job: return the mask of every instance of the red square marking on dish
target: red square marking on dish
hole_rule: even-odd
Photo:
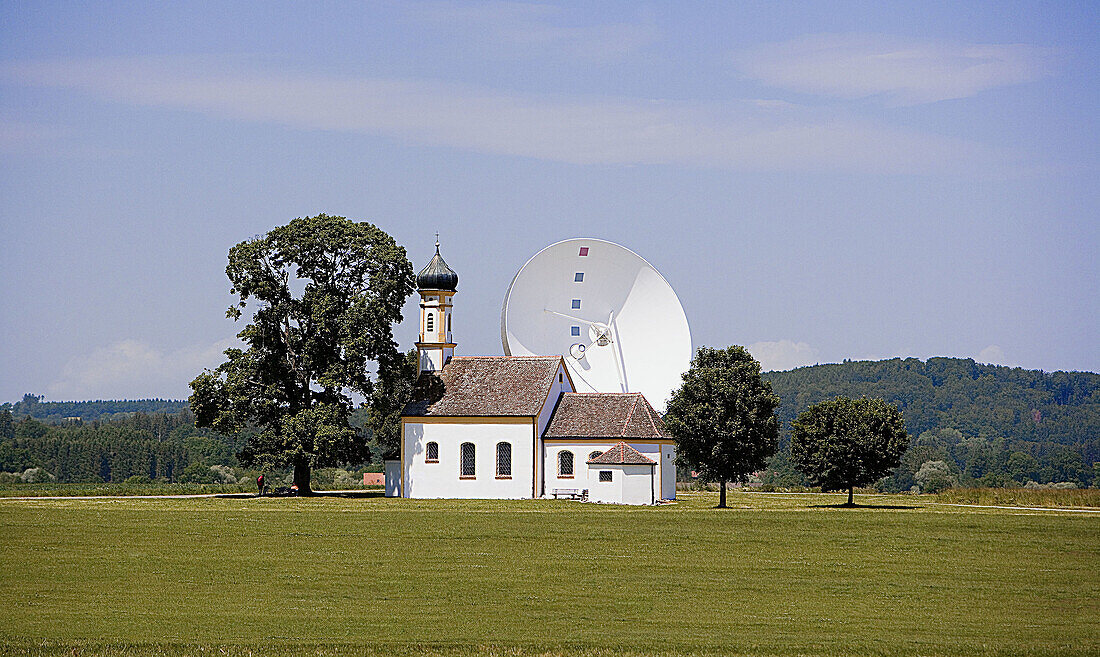
[[[587,256],[589,251],[589,247],[580,247],[579,252],[579,256]]]

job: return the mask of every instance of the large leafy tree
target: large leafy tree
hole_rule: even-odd
[[[792,424],[791,457],[797,468],[824,490],[848,490],[847,506],[853,506],[854,487],[867,485],[887,475],[898,465],[909,443],[902,416],[897,407],[879,398],[862,397],[858,399],[839,397],[813,405],[799,415]]]
[[[377,363],[379,381],[391,380],[404,361],[391,332],[394,324],[402,320],[402,306],[414,288],[413,271],[404,249],[374,225],[322,214],[315,217],[300,218],[256,238],[239,243],[230,250],[227,273],[238,301],[226,314],[237,321],[245,308],[255,308],[250,323],[237,335],[246,347],[225,350],[226,362],[192,380],[190,403],[197,425],[233,435],[247,428],[254,429],[239,457],[243,464],[263,468],[290,467],[300,492],[309,492],[311,468],[366,460],[369,456],[366,440],[349,423],[355,395],[375,399],[368,363]]]
[[[376,448],[384,459],[397,458],[399,451],[401,423],[400,418],[401,412],[412,396],[412,391],[418,375],[419,359],[417,350],[413,349],[402,356],[394,363],[387,362],[384,366],[380,366],[368,408],[367,426],[371,430]]]
[[[704,480],[720,482],[720,508],[726,507],[726,484],[731,481],[742,481],[750,474],[764,469],[767,459],[775,453],[778,444],[779,424],[775,411],[780,402],[768,382],[761,377],[760,364],[741,345],[723,349],[700,347],[683,377],[682,385],[672,396],[664,419],[666,426],[677,440],[678,461],[698,471]]]

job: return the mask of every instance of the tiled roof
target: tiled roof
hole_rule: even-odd
[[[628,438],[667,439],[671,438],[660,417],[641,393],[565,393],[560,400],[544,433],[544,438]]]
[[[624,442],[621,441],[597,457],[588,460],[587,464],[594,464],[611,465],[618,464],[641,465],[654,465],[657,463],[642,454]]]
[[[455,356],[437,373],[420,375],[413,392],[413,400],[404,408],[403,416],[538,416],[554,382],[562,357],[489,356]]]

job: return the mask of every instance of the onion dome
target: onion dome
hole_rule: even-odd
[[[436,253],[429,263],[418,273],[416,280],[418,289],[427,290],[455,291],[458,283],[458,275],[448,266],[439,253],[439,243],[437,238],[436,245]]]

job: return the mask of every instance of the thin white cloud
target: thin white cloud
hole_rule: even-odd
[[[760,362],[763,371],[783,371],[818,363],[816,351],[806,342],[796,342],[784,339],[777,341],[764,341],[753,343],[746,348]]]
[[[48,395],[54,399],[116,399],[157,397],[166,398],[183,398],[189,394],[188,383],[205,368],[212,368],[224,361],[223,350],[239,344],[235,338],[229,338],[207,345],[196,345],[172,351],[162,351],[143,341],[127,339],[94,350],[90,353],[73,359],[64,367],[58,379],[48,387]]]
[[[968,44],[921,41],[881,35],[847,34],[822,34],[802,37],[791,41],[770,44],[737,53],[733,62],[740,72],[767,85],[805,93],[844,98],[879,96],[894,104],[911,105],[972,96],[989,89],[1031,81],[1053,74],[1059,59],[1056,50],[1024,44]]]
[[[485,2],[479,3],[429,2],[409,6],[409,15],[422,23],[458,36],[469,42],[476,51],[484,53],[486,46],[501,48],[516,56],[561,56],[589,61],[616,60],[639,51],[657,40],[658,34],[654,24],[645,22],[623,22],[595,25],[569,25],[566,13],[562,8],[550,5],[515,2]]]
[[[293,127],[370,134],[422,144],[580,164],[669,164],[739,170],[994,175],[1009,173],[1020,159],[1003,150],[960,139],[888,127],[854,119],[839,119],[805,107],[748,100],[719,105],[626,98],[600,98],[524,95],[470,86],[427,81],[325,76],[222,67],[206,59],[116,59],[26,63],[0,68],[0,78],[15,83],[77,90],[114,102],[189,110],[220,117],[281,124]]]

